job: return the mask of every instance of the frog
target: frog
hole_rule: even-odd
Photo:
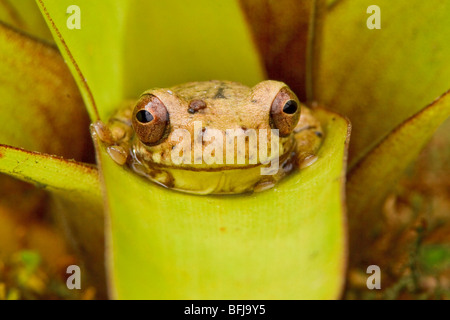
[[[324,131],[320,122],[309,107],[302,103],[285,82],[273,80],[265,80],[251,87],[234,81],[211,80],[184,83],[168,88],[155,88],[147,90],[136,100],[126,100],[105,122],[99,121],[92,125],[94,132],[113,161],[147,180],[167,188],[183,192],[204,195],[236,194],[260,192],[273,188],[281,180],[296,170],[303,170],[315,163],[324,137]]]

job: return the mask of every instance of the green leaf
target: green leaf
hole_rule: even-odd
[[[437,129],[450,115],[450,91],[396,128],[392,133],[381,142],[361,161],[350,171],[347,184],[347,194],[349,214],[349,227],[351,236],[351,250],[358,252],[364,245],[370,235],[368,231],[377,221],[381,220],[379,207],[382,201],[395,183],[404,172],[406,168],[416,157]]]
[[[354,1],[341,0],[336,2],[330,7],[324,26],[324,39],[321,51],[320,70],[315,95],[316,99],[330,108],[348,116],[353,124],[352,144],[350,150],[350,169],[396,127],[444,92],[450,87],[450,65],[448,58],[450,54],[450,29],[447,24],[450,13],[450,1],[424,1],[420,0],[402,1],[381,0],[377,1],[365,0]],[[369,30],[366,24],[370,14],[366,14],[368,6],[377,4],[381,10],[381,30]]]
[[[346,262],[346,243],[343,195],[346,149],[349,126],[348,121],[337,115],[320,109],[315,112],[325,129],[326,137],[318,155],[319,159],[314,165],[290,176],[273,189],[258,194],[231,196],[196,196],[168,190],[149,182],[117,165],[107,154],[104,147],[100,146],[98,156],[109,209],[109,241],[108,262],[111,290],[115,298],[126,299],[322,299],[338,298],[342,288]]]
[[[89,148],[89,142],[88,117],[83,107],[83,102],[75,83],[61,56],[55,48],[37,41],[0,24],[0,89],[0,108],[1,112],[0,121],[0,143],[37,151],[60,155],[68,158],[85,159],[85,153]]]
[[[35,0],[0,0],[0,21],[5,23],[28,34],[51,43],[53,42],[52,36],[35,2]]]
[[[97,170],[94,166],[88,165],[54,156],[38,153],[3,145],[0,145],[0,172],[5,173],[25,181],[36,184],[40,187],[55,191],[61,190],[85,194],[95,198],[100,198]],[[39,170],[35,170],[38,166]]]
[[[261,80],[264,75],[243,16],[236,1],[219,2],[206,0],[195,1],[187,3],[173,0],[167,1],[149,1],[127,0],[96,1],[80,0],[76,2],[81,11],[81,30],[69,30],[65,24],[70,15],[66,13],[68,7],[74,3],[70,0],[37,0],[62,52],[75,76],[84,97],[92,119],[100,118],[105,120],[124,98],[136,98],[147,88],[169,86],[184,82],[214,79],[222,79],[239,81],[252,86]]]
[[[436,272],[448,270],[450,266],[450,248],[448,244],[426,244],[421,247],[419,254],[419,262],[420,266],[428,272]]]

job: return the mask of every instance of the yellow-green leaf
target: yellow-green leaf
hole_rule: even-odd
[[[85,153],[89,148],[90,143],[88,126],[89,120],[77,87],[70,73],[58,51],[53,47],[30,38],[11,29],[0,23],[0,108],[1,112],[0,121],[0,143],[21,147],[26,149],[54,154],[69,158],[84,159]]]
[[[48,42],[53,42],[52,36],[34,0],[0,0],[0,21],[1,21],[32,36],[42,39]]]
[[[375,2],[370,0],[341,0],[333,3],[325,20],[320,72],[315,94],[316,99],[333,109],[349,117],[353,125],[352,144],[350,150],[350,168],[354,165],[397,126],[444,92],[450,87],[450,29],[448,25],[450,13],[450,1],[427,1],[417,0],[403,1],[379,0]],[[372,13],[368,15],[367,10],[372,5],[378,5],[381,11],[381,29],[367,29],[367,21]]]
[[[346,240],[343,195],[346,149],[349,126],[348,121],[337,115],[320,109],[315,112],[323,124],[326,135],[324,143],[318,155],[319,159],[314,165],[290,176],[273,189],[261,193],[232,196],[196,196],[164,189],[118,166],[107,154],[103,147],[99,147],[99,157],[109,212],[108,258],[111,292],[114,297],[122,299],[322,299],[338,298],[342,288],[346,262]]]
[[[98,1],[78,0],[76,4],[80,9],[81,29],[67,29],[67,19],[73,14],[67,14],[67,8],[75,3],[69,0],[37,0],[42,12],[46,18],[59,46],[79,84],[92,118],[106,118],[124,98],[135,98],[148,88],[169,86],[184,82],[214,79],[222,79],[239,81],[252,86],[264,77],[258,55],[252,43],[250,35],[237,1],[213,1],[205,0],[186,2],[172,0],[164,1],[113,0],[109,1]]]
[[[25,181],[36,184],[41,187],[45,188],[49,188],[53,191],[61,190],[77,192],[86,194],[96,198],[100,197],[99,190],[99,185],[97,177],[97,170],[94,166],[88,165],[54,156],[38,153],[3,145],[0,145],[0,171]],[[39,166],[39,170],[35,169]]]
[[[379,213],[380,204],[397,180],[403,174],[405,169],[417,156],[436,130],[450,115],[450,91],[396,128],[391,134],[382,141],[356,166],[350,171],[347,186],[347,191],[349,214],[349,221],[352,249],[357,253],[364,245],[369,236],[368,230],[377,222],[381,220]]]

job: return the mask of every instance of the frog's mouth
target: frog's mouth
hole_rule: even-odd
[[[280,165],[286,163],[290,159],[295,157],[295,140],[294,143],[290,144],[288,149],[280,156],[272,157],[268,158],[268,160],[264,162],[259,162],[255,164],[238,164],[234,163],[228,164],[218,164],[208,165],[203,162],[200,164],[186,164],[172,165],[151,161],[153,160],[141,161],[137,156],[133,157],[135,162],[138,162],[141,166],[144,163],[149,163],[145,166],[148,171],[155,167],[158,170],[163,170],[174,169],[191,171],[200,172],[216,172],[234,170],[242,170],[255,168],[259,168],[271,166],[275,162]]]
[[[271,162],[267,163],[250,164],[242,165],[227,165],[223,167],[187,166],[171,166],[158,163],[148,163],[144,166],[142,162],[138,161],[130,164],[134,171],[143,176],[164,187],[180,191],[197,194],[233,194],[254,191],[257,186],[262,184],[267,185],[273,185],[279,180],[295,168],[295,161],[294,145],[278,159],[276,167],[272,168],[274,170],[267,170],[273,165]]]

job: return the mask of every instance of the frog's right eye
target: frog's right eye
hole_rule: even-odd
[[[141,142],[149,146],[155,145],[160,143],[168,136],[169,120],[169,115],[167,110],[163,103],[156,97],[152,95],[144,95],[137,103],[132,116],[132,126],[137,136]]]

